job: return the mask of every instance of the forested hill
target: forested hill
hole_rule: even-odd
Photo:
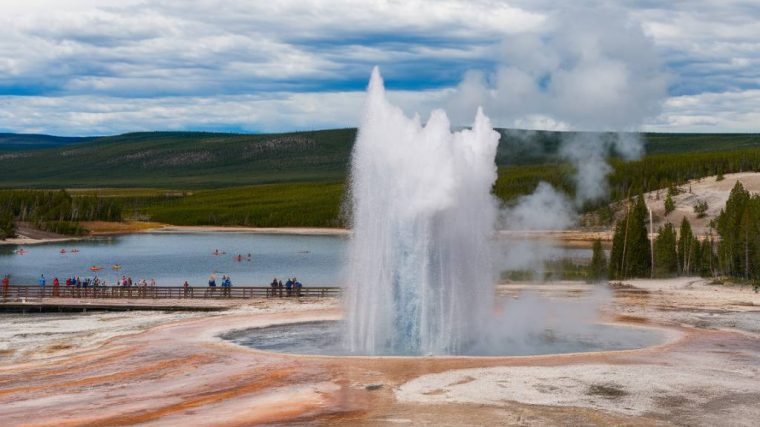
[[[352,145],[356,135],[356,129],[330,130],[275,134],[240,134],[189,132],[151,132],[87,138],[69,138],[40,135],[0,134],[0,187],[8,188],[113,187],[212,188],[286,182],[339,182],[345,179]],[[537,131],[503,130],[497,158],[499,166],[552,164],[559,161],[557,153],[561,141],[568,133]],[[644,134],[647,154],[723,151],[760,147],[760,134]]]
[[[0,187],[126,187],[209,188],[280,182],[339,181],[344,177],[355,133],[353,129],[312,132],[261,135],[207,133],[199,132],[165,132],[135,133],[99,138],[83,143],[58,148],[0,154]]]
[[[35,134],[0,133],[0,152],[32,150],[59,147],[67,145],[87,142],[96,139],[96,137],[65,137]]]

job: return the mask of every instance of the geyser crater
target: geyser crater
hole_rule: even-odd
[[[596,323],[587,325],[583,328],[574,327],[573,330],[547,329],[518,337],[505,338],[502,342],[489,345],[464,348],[461,352],[446,354],[453,356],[521,356],[627,350],[642,348],[665,342],[666,336],[663,331],[649,328]],[[240,345],[260,350],[283,353],[306,355],[349,356],[426,356],[426,354],[416,354],[389,352],[375,353],[351,351],[344,344],[344,326],[341,321],[316,321],[276,325],[232,331],[222,335],[221,338]]]

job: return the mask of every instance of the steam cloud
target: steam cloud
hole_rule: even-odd
[[[644,151],[643,142],[635,132],[646,118],[657,115],[665,98],[669,78],[656,54],[652,40],[645,35],[639,23],[633,20],[621,9],[604,6],[591,11],[567,7],[549,16],[544,31],[535,34],[517,36],[504,41],[500,49],[499,66],[491,74],[473,70],[467,74],[448,100],[448,109],[456,121],[464,117],[480,105],[496,122],[514,128],[608,132],[603,138],[601,133],[570,133],[561,142],[559,155],[574,166],[575,196],[573,200],[546,183],[540,183],[533,194],[519,198],[516,204],[501,213],[501,228],[509,230],[566,229],[576,221],[576,211],[586,203],[604,198],[608,193],[607,177],[613,168],[606,162],[609,155],[616,154],[627,160],[639,159]],[[505,263],[511,265],[519,263],[519,246],[505,255]],[[524,267],[531,268],[542,261],[544,251],[537,251]]]

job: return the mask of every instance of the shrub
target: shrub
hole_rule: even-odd
[[[702,218],[706,217],[708,208],[708,203],[705,201],[701,201],[701,200],[696,203],[694,207],[694,211],[697,217],[698,218]]]

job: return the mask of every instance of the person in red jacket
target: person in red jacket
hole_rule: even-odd
[[[59,287],[60,283],[58,278],[56,277],[54,277],[53,284],[53,295],[54,297],[58,297],[59,295]]]
[[[3,299],[7,298],[8,292],[9,291],[10,275],[5,275],[2,280],[3,298]]]

